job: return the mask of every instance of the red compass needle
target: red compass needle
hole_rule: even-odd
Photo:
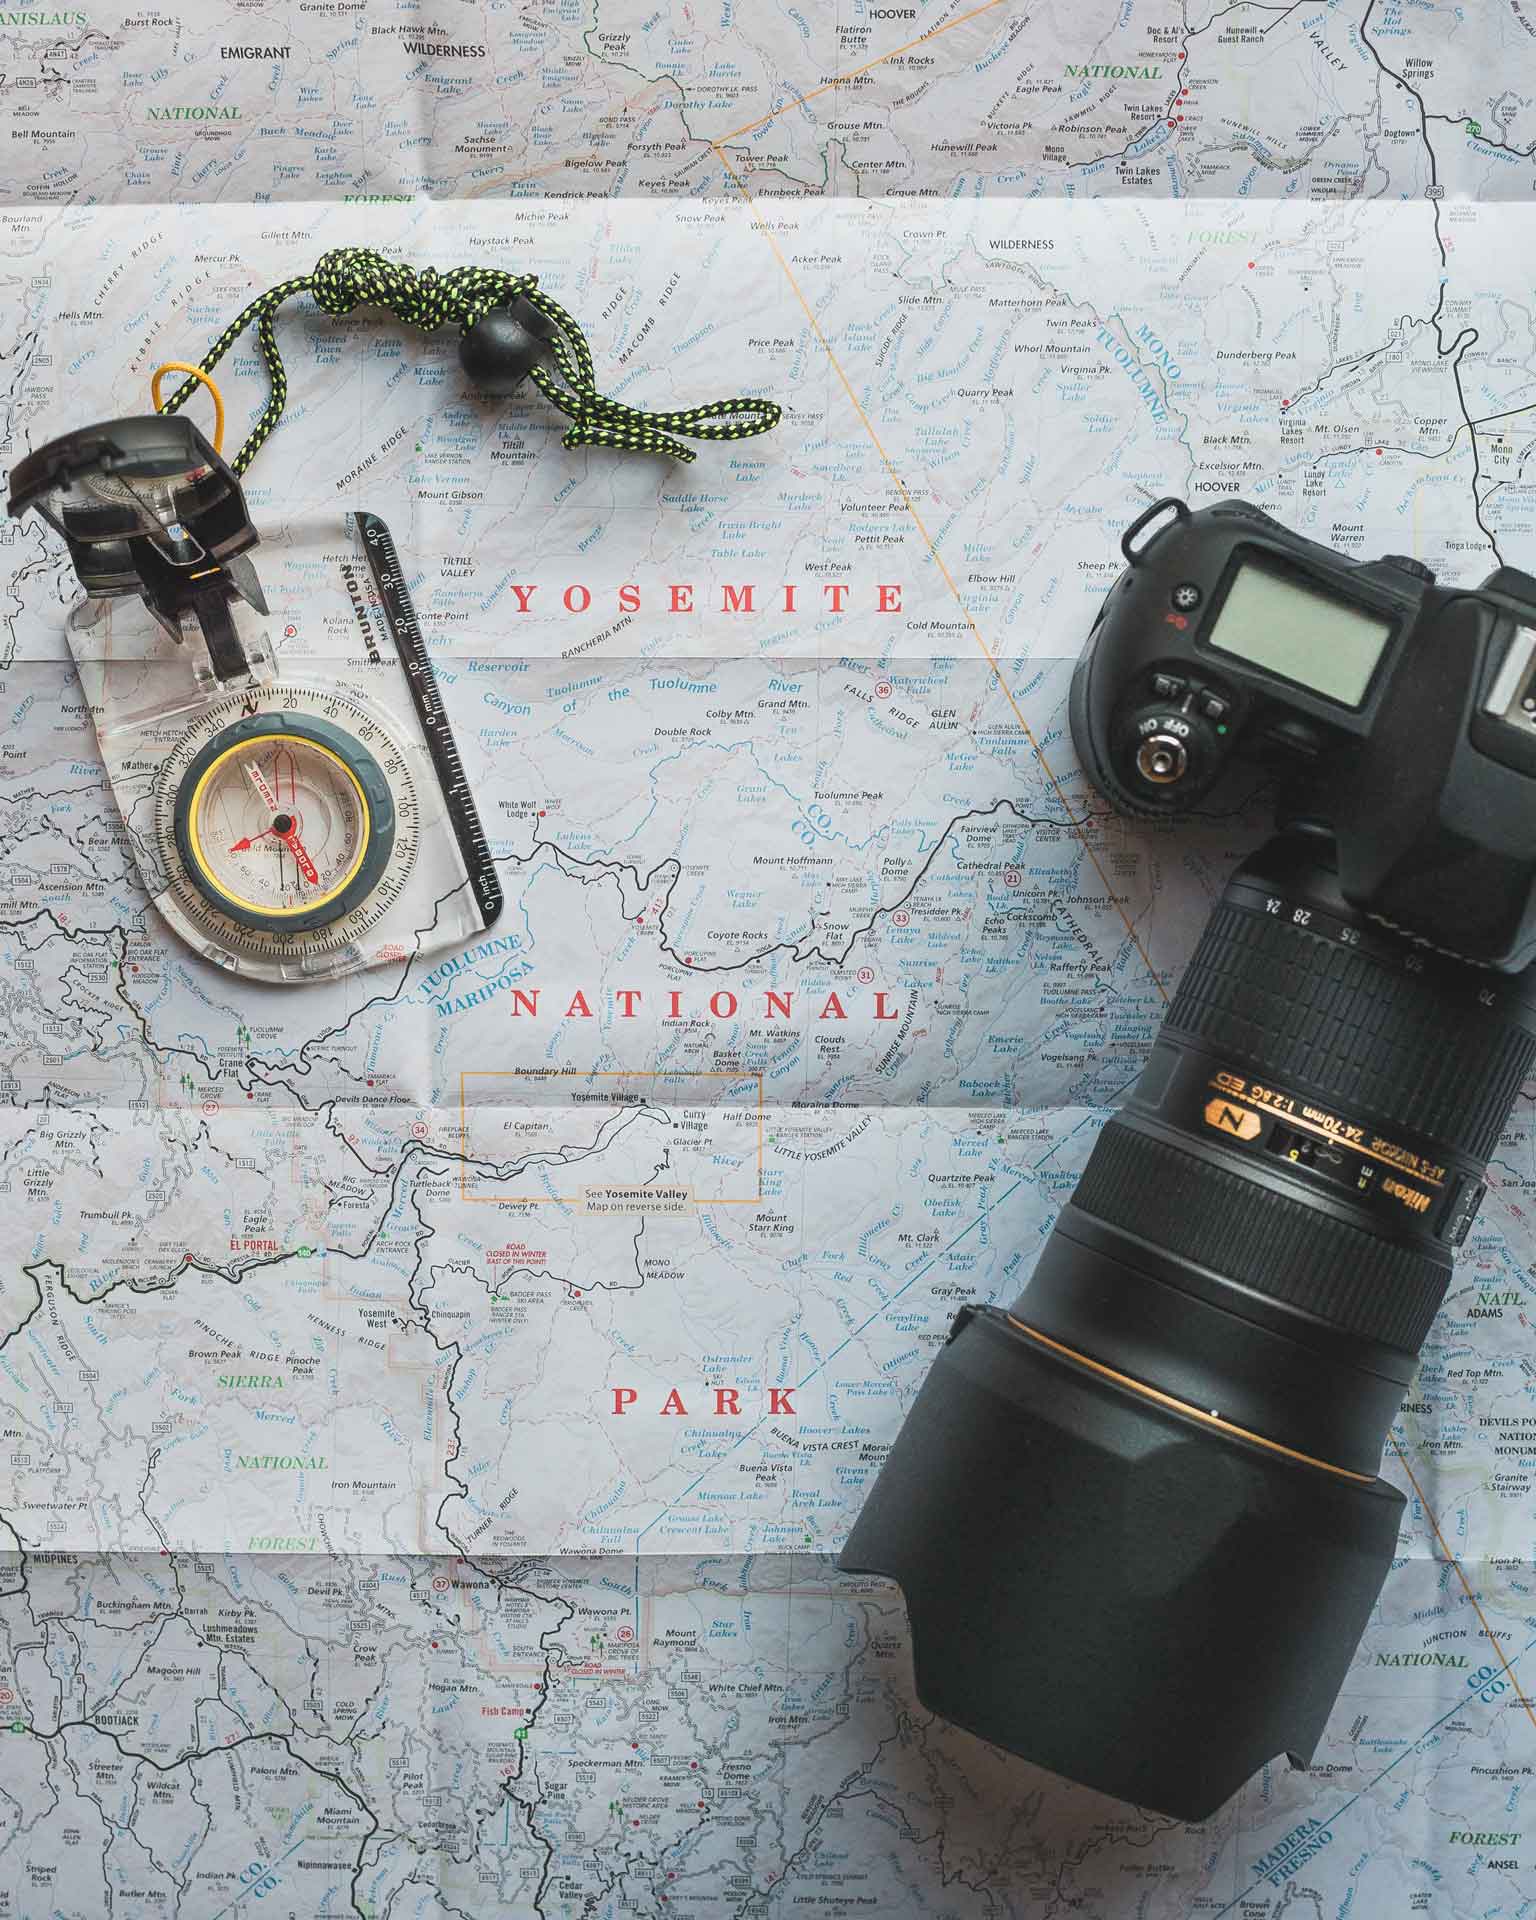
[[[313,886],[319,883],[318,871],[299,837],[296,825],[282,832],[274,825],[253,836],[248,836],[231,844],[229,852],[249,851],[261,839],[273,837],[292,854],[301,879]]]
[[[297,828],[276,836],[293,856],[301,878],[311,885],[317,885],[319,881],[318,871],[298,836]]]
[[[229,852],[244,851],[252,849],[260,839],[276,835],[278,831],[274,828],[269,828],[253,836],[248,836],[232,843]]]

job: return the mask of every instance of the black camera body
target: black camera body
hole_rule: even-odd
[[[1413,559],[1353,564],[1235,500],[1193,513],[1176,499],[1149,508],[1123,538],[1127,568],[1106,597],[1071,690],[1071,728],[1087,778],[1119,811],[1166,819],[1212,804],[1227,773],[1262,767],[1278,781],[1281,832],[1233,873],[1182,973],[1142,1075],[1103,1128],[1017,1299],[968,1305],[955,1319],[851,1533],[839,1564],[898,1580],[909,1605],[918,1693],[928,1708],[1072,1779],[1185,1819],[1204,1818],[1277,1752],[1309,1763],[1409,1521],[1401,1488],[1379,1473],[1384,1446],[1484,1194],[1487,1166],[1536,1067],[1536,579],[1503,567],[1476,591],[1445,590]]]
[[[1536,958],[1536,577],[1502,566],[1475,590],[1441,588],[1423,563],[1394,555],[1359,564],[1291,532],[1250,504],[1235,499],[1193,512],[1177,499],[1149,507],[1121,539],[1127,567],[1106,597],[1071,687],[1071,731],[1085,773],[1116,809],[1141,817],[1183,816],[1205,802],[1236,768],[1259,765],[1278,779],[1282,821],[1332,835],[1340,888],[1353,909],[1426,946],[1500,971],[1519,971]]]

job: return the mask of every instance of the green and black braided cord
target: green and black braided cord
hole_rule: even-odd
[[[364,305],[380,307],[425,333],[455,322],[463,335],[489,311],[522,296],[554,326],[547,349],[554,366],[534,365],[527,376],[571,423],[563,437],[564,446],[601,445],[694,461],[697,452],[673,436],[680,434],[699,440],[735,440],[769,431],[779,423],[782,408],[763,398],[729,398],[691,409],[654,412],[631,407],[599,393],[589,346],[576,320],[537,286],[536,275],[513,275],[491,268],[461,267],[442,274],[431,268],[418,272],[369,249],[344,246],[322,255],[312,273],[281,282],[249,304],[220,335],[199,364],[209,374],[254,320],[258,346],[269,377],[269,401],[230,464],[237,477],[243,474],[280,419],[287,399],[287,378],[273,326],[277,309],[294,296],[308,292],[324,311],[338,316]],[[196,392],[199,383],[189,377],[164,402],[161,412],[174,413]]]

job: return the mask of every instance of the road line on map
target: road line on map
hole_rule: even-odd
[[[1005,0],[985,0],[982,4],[853,69],[835,76],[828,82],[788,101],[755,121],[711,141],[717,150],[721,141],[734,140],[767,124],[784,113],[837,88],[887,62],[1005,4]]]
[[[878,1319],[913,1285],[996,1211],[1024,1183],[1022,1176],[977,1215],[949,1243],[937,1250],[862,1322],[813,1366],[807,1374],[793,1383],[790,1391],[799,1392],[860,1334]],[[761,1430],[770,1416],[762,1415],[753,1425],[735,1438],[730,1447],[707,1467],[647,1522],[635,1535],[635,1552],[640,1552],[639,1543],[643,1537],[710,1475],[713,1470]]]
[[[1499,1662],[1501,1672],[1507,1677],[1514,1688],[1516,1697],[1532,1724],[1536,1728],[1536,1709],[1514,1677],[1511,1664],[1489,1622],[1459,1560],[1448,1544],[1435,1513],[1426,1498],[1404,1450],[1393,1434],[1391,1444],[1408,1477],[1436,1540],[1459,1581]]]
[[[1079,818],[1075,814],[1007,682],[997,658],[986,643],[954,579],[935,544],[910,493],[881,442],[873,424],[820,325],[783,252],[743,180],[719,143],[713,143],[715,154],[736,185],[775,256],[814,333],[918,531],[930,556],[989,666],[1033,754],[1095,872],[1110,904],[1114,907],[1160,998],[1167,1004],[1169,997],[1126,909],[1119,900]]]
[[[794,1382],[792,1391],[799,1392],[840,1353],[902,1297],[904,1293],[996,1211],[1024,1182],[1017,1180],[971,1221],[948,1243],[933,1254],[835,1347],[829,1350],[804,1377]],[[709,1475],[717,1461],[713,1462],[636,1534],[636,1553],[641,1538]],[[1088,1115],[1032,1163],[1030,1171],[1036,1171],[1064,1145],[1086,1126],[1093,1124],[1097,1115]],[[733,1452],[760,1431],[769,1416],[762,1416],[754,1425],[739,1436],[729,1451]],[[1115,1100],[1133,1084],[1134,1079],[1109,1097]]]

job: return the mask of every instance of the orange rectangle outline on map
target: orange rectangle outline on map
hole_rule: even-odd
[[[498,1070],[460,1070],[460,1197],[465,1203],[526,1206],[545,1204],[585,1206],[585,1195],[570,1196],[548,1195],[470,1194],[467,1188],[468,1154],[467,1081],[471,1078],[508,1078],[548,1082],[561,1079],[588,1081],[601,1078],[636,1079],[722,1079],[757,1083],[756,1195],[702,1200],[689,1188],[689,1198],[695,1207],[760,1206],[763,1200],[764,1139],[764,1075],[762,1069],[737,1071],[669,1069],[604,1070],[582,1073],[559,1070],[514,1068]]]

